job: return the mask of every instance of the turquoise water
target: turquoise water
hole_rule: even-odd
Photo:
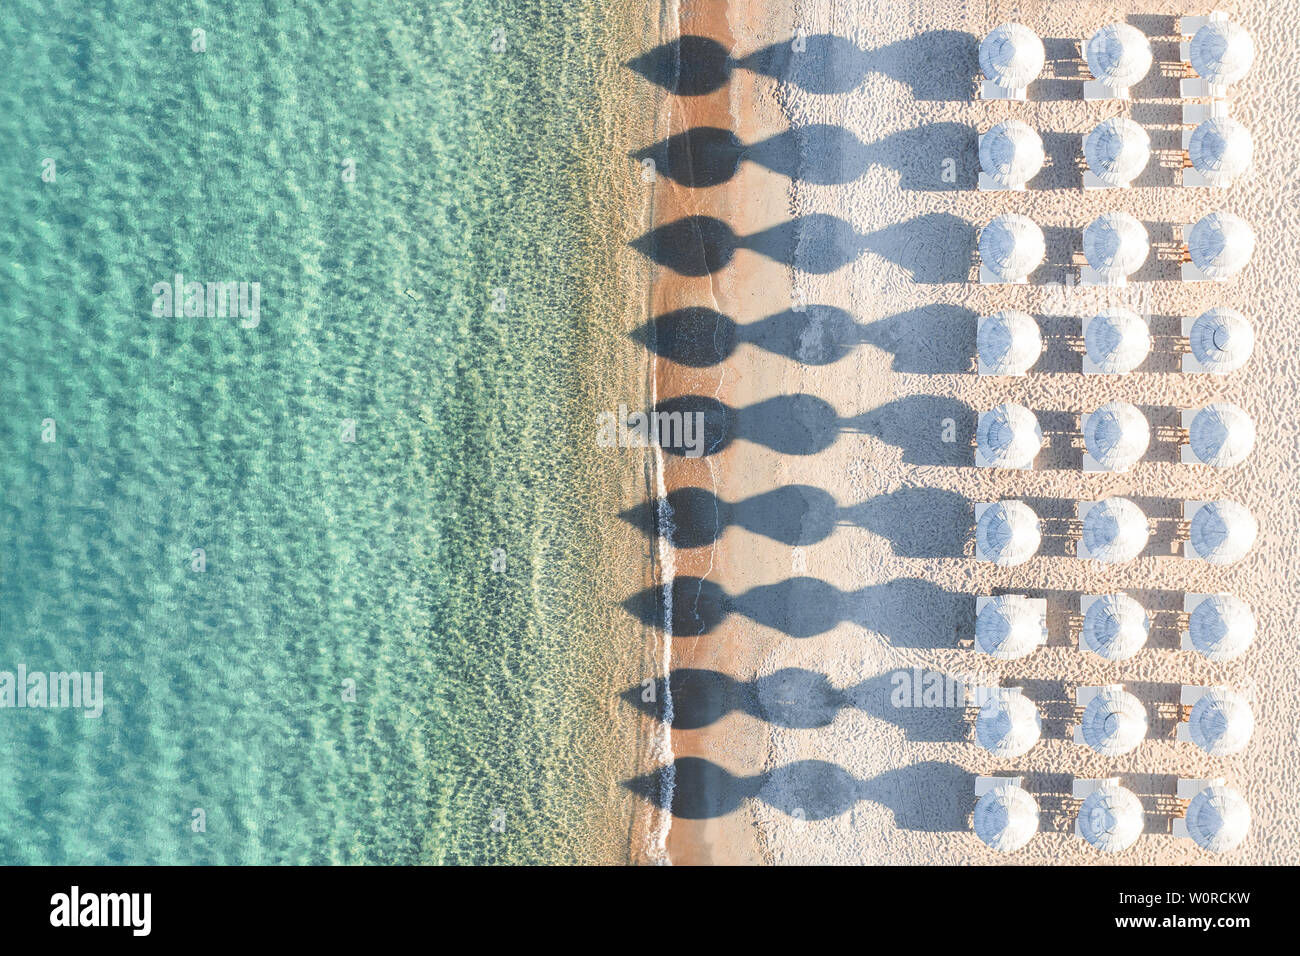
[[[103,671],[106,705],[99,720],[68,710],[0,710],[0,863],[508,862],[615,858],[627,848],[593,837],[584,806],[610,789],[592,731],[617,683],[586,632],[615,620],[590,584],[591,545],[609,508],[596,508],[582,414],[603,332],[589,277],[622,244],[599,237],[587,169],[602,141],[592,127],[619,24],[593,3],[364,0],[351,3],[11,0],[0,9],[0,223],[0,669]],[[155,316],[153,286],[182,272],[187,280],[260,282],[260,319]],[[192,50],[194,27],[205,29],[206,53]]]

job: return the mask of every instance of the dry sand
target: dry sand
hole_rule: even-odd
[[[818,328],[805,333],[794,359],[744,343],[722,368],[661,371],[670,388],[719,396],[735,408],[795,392],[821,397],[848,423],[831,446],[814,454],[780,454],[744,437],[703,462],[670,465],[666,487],[703,484],[729,503],[798,483],[829,491],[838,508],[830,537],[793,548],[752,530],[775,527],[790,509],[761,509],[746,527],[729,526],[716,545],[675,552],[676,573],[706,576],[754,616],[731,612],[709,635],[672,639],[673,667],[707,668],[748,683],[752,705],[671,737],[675,756],[701,756],[727,772],[698,799],[739,803],[733,812],[674,822],[668,844],[673,862],[992,863],[1287,863],[1300,847],[1300,703],[1296,611],[1300,529],[1297,374],[1300,313],[1296,136],[1291,127],[1300,107],[1300,25],[1283,4],[1219,3],[1252,32],[1259,52],[1254,70],[1232,93],[1232,113],[1255,135],[1255,170],[1229,191],[1180,189],[1174,168],[1181,117],[1174,70],[1176,15],[1208,11],[1169,0],[1117,3],[798,2],[792,18],[772,5],[748,0],[728,5],[733,55],[743,55],[804,29],[817,56],[819,33],[845,38],[862,52],[838,49],[828,69],[800,68],[809,86],[849,79],[852,92],[818,93],[742,70],[724,97],[747,143],[757,128],[826,123],[849,129],[863,145],[838,157],[842,170],[863,163],[863,174],[845,186],[795,182],[751,162],[725,187],[692,191],[697,213],[721,208],[742,235],[799,215],[825,213],[845,219],[865,239],[856,262],[828,274],[809,274],[743,249],[730,268],[677,289],[745,324],[787,310],[791,275],[809,302],[846,309],[857,328],[819,330],[849,348],[839,361],[816,365]],[[1022,685],[1045,717],[1043,740],[1023,758],[999,761],[977,748],[958,709],[896,709],[889,704],[892,676],[913,667]],[[1254,809],[1250,837],[1238,850],[1217,857],[1167,835],[1176,778],[1224,776]],[[1237,212],[1255,226],[1259,245],[1246,274],[1226,284],[1178,284],[1172,229],[1217,207]],[[1157,63],[1128,104],[1082,102],[1078,40],[1106,22],[1123,19],[1151,35]],[[1243,754],[1215,759],[1173,739],[1175,703],[1183,683],[1225,683],[1244,691],[1256,711],[1255,737]],[[1133,213],[1151,229],[1153,257],[1129,289],[1105,292],[1066,286],[1079,261],[1079,230],[1112,207]],[[1217,399],[1233,400],[1256,418],[1260,441],[1247,464],[1223,471],[1179,465],[1170,433],[1178,412]],[[1049,598],[1050,645],[1020,662],[996,662],[969,649],[975,597],[1002,588]],[[1252,605],[1260,625],[1256,645],[1240,659],[1218,666],[1177,648],[1182,591],[1233,591]],[[1144,700],[1152,717],[1149,738],[1132,754],[1108,760],[1070,742],[1073,689],[1120,682]],[[974,99],[977,41],[995,25],[1015,18],[1046,39],[1048,66],[1027,104]],[[1153,548],[1131,564],[1111,568],[1076,559],[1070,535],[1074,501],[1131,496],[1154,518]],[[1238,564],[1218,569],[1181,557],[1176,519],[1180,499],[1221,497],[1243,501],[1261,521],[1254,553]],[[1227,378],[1178,374],[1178,318],[1220,304],[1239,308],[1255,323],[1258,344],[1248,368]],[[1119,776],[1145,803],[1148,830],[1128,852],[1103,856],[1073,836],[1072,777]],[[974,775],[1022,772],[1042,807],[1041,833],[1011,857],[986,849],[969,830]],[[1151,316],[1156,348],[1145,366],[1124,377],[1079,375],[1077,321],[1103,304],[1127,304]],[[1006,210],[1028,214],[1048,233],[1049,262],[1026,287],[972,284],[975,228]],[[1149,455],[1128,474],[1080,474],[1078,415],[1116,398],[1144,408],[1156,433]],[[1147,173],[1128,192],[1079,190],[1080,135],[1113,114],[1131,116],[1151,132],[1154,155]],[[1146,603],[1155,624],[1148,647],[1125,663],[1109,664],[1077,648],[1078,596],[1123,589]],[[1043,134],[1050,164],[1023,194],[976,192],[976,133],[1007,117],[1021,118]],[[1038,315],[1048,343],[1044,361],[1025,379],[983,378],[973,375],[974,318],[1009,306]],[[1050,440],[1033,473],[975,469],[970,450],[976,413],[1009,400],[1037,411]],[[1029,500],[1046,520],[1043,552],[1019,568],[1002,569],[973,561],[973,503],[1013,497]],[[829,591],[752,591],[805,576],[834,587]],[[814,264],[840,251],[806,238],[800,255]],[[943,159],[956,161],[957,183],[941,181]],[[765,418],[754,435],[771,438],[784,429]],[[803,516],[806,533],[826,510],[815,504]],[[940,440],[946,418],[956,426],[956,443]]]

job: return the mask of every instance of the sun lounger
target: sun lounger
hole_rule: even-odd
[[[989,80],[984,80],[981,85],[981,98],[987,100],[1025,101],[1027,97],[1027,87],[1011,89],[1003,87]]]
[[[1202,686],[1183,685],[1180,692],[1180,716],[1176,728],[1176,739],[1181,742],[1192,742],[1190,731],[1190,725],[1181,710],[1193,707],[1211,688]]]

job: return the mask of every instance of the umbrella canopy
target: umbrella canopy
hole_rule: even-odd
[[[1103,310],[1090,320],[1085,331],[1085,345],[1089,359],[1104,373],[1119,374],[1130,372],[1143,362],[1150,351],[1151,339],[1148,326],[1137,314],[1127,309],[1117,307]]]
[[[1023,658],[1037,648],[1042,640],[1043,627],[1040,612],[1027,598],[1019,595],[1002,595],[994,598],[985,604],[975,620],[975,640],[980,650],[994,658],[1006,660]]]
[[[977,803],[973,815],[973,828],[981,840],[990,847],[1001,852],[1013,852],[1023,847],[1039,828],[1039,807],[1031,795],[1022,788],[1009,782],[998,785],[984,794]]]
[[[1021,375],[1038,360],[1043,348],[1040,327],[1030,315],[1017,310],[1004,310],[986,318],[980,323],[977,339],[977,346],[980,362],[995,374],[1010,375]]]
[[[1087,649],[1108,660],[1121,661],[1132,657],[1145,645],[1149,635],[1150,623],[1146,612],[1134,599],[1125,594],[1117,593],[1103,596],[1092,602],[1085,613],[1080,639]]]
[[[1092,846],[1106,852],[1119,852],[1131,846],[1142,833],[1145,823],[1144,812],[1139,798],[1128,789],[1107,783],[1092,792],[1081,804],[1078,821],[1079,831]]]
[[[1111,88],[1122,89],[1132,86],[1146,75],[1152,65],[1153,57],[1149,42],[1143,33],[1130,25],[1116,22],[1102,27],[1086,42],[1085,57],[1089,68],[1095,78]]]
[[[1252,711],[1244,697],[1227,687],[1213,687],[1193,705],[1189,720],[1189,733],[1193,743],[1211,756],[1222,756],[1238,752],[1245,748],[1254,730],[1254,719]]]
[[[1250,608],[1245,602],[1233,595],[1219,594],[1203,599],[1194,609],[1189,618],[1188,634],[1193,647],[1206,658],[1213,661],[1226,661],[1240,656],[1253,642],[1256,630],[1256,621]]]
[[[1021,693],[1005,691],[994,695],[980,708],[975,725],[976,739],[980,746],[999,757],[1014,757],[1022,755],[1034,746],[1041,734],[1041,720],[1037,710],[1031,701]]]
[[[1135,559],[1146,546],[1149,536],[1149,530],[1146,517],[1139,507],[1127,499],[1112,497],[1096,503],[1088,510],[1083,519],[1082,542],[1087,549],[1091,559],[1109,563],[1124,563]]]
[[[1216,117],[1205,121],[1194,130],[1188,145],[1188,154],[1194,168],[1204,176],[1207,181],[1216,186],[1227,186],[1250,167],[1253,156],[1253,142],[1249,133],[1243,125],[1228,117]]]
[[[1195,72],[1208,82],[1218,85],[1226,85],[1238,82],[1247,74],[1253,61],[1255,52],[1253,42],[1248,32],[1241,26],[1231,21],[1212,20],[1199,29],[1190,42],[1189,57]]]
[[[1253,350],[1254,340],[1253,328],[1243,314],[1233,309],[1224,307],[1215,307],[1197,317],[1190,330],[1189,337],[1191,350],[1198,362],[1209,371],[1219,374],[1224,374],[1237,370],[1245,364]]]
[[[1041,71],[1045,61],[1045,51],[1041,40],[1031,29],[1019,23],[1007,23],[997,27],[986,36],[979,48],[979,63],[984,76],[997,85],[1007,89],[1023,88],[1036,78]]]
[[[982,264],[997,277],[1008,282],[1015,282],[1025,278],[1044,260],[1046,253],[1044,236],[1040,228],[1025,216],[1011,213],[994,218],[982,231],[979,238],[979,249]]]
[[[1224,401],[1205,406],[1193,418],[1189,428],[1189,443],[1196,457],[1206,464],[1218,467],[1229,467],[1239,464],[1247,458],[1254,446],[1256,434],[1255,425],[1249,415],[1236,405]]]
[[[1043,436],[1037,419],[1029,409],[1015,403],[1006,403],[995,408],[979,417],[977,429],[977,445],[984,459],[992,466],[1008,468],[1021,468],[1030,466],[1042,447]]]
[[[1039,547],[1041,540],[1039,520],[1030,507],[1021,501],[1009,500],[995,503],[982,512],[976,528],[976,540],[982,554],[988,559],[999,565],[1008,566],[1020,564],[1032,557]]]
[[[1250,808],[1238,791],[1220,784],[1214,784],[1203,789],[1193,797],[1188,806],[1185,822],[1189,836],[1202,848],[1214,852],[1223,852],[1233,849],[1245,839],[1250,825]]]
[[[1240,272],[1248,263],[1254,251],[1255,237],[1252,229],[1246,222],[1232,213],[1220,211],[1208,214],[1193,226],[1187,239],[1187,245],[1193,263],[1210,279],[1228,278]]]
[[[1115,401],[1102,406],[1089,416],[1084,429],[1085,444],[1089,454],[1103,468],[1113,471],[1127,470],[1144,455],[1150,443],[1150,427],[1143,413],[1135,406],[1126,402]]]
[[[1108,280],[1123,279],[1135,272],[1147,259],[1149,252],[1149,242],[1146,228],[1134,217],[1126,213],[1112,211],[1097,217],[1083,231],[1083,250],[1089,265],[1097,272]]]
[[[1042,169],[1045,157],[1041,138],[1030,126],[1018,120],[1008,120],[994,126],[980,139],[979,154],[980,163],[984,172],[1000,185],[1006,187],[1019,187],[1026,183]]]
[[[1083,735],[1086,743],[1096,751],[1106,756],[1118,756],[1134,750],[1146,735],[1148,726],[1146,712],[1140,701],[1133,695],[1121,689],[1108,687],[1101,690],[1086,706],[1082,720]]]
[[[1084,153],[1089,169],[1100,180],[1110,186],[1128,186],[1146,167],[1150,158],[1150,137],[1140,125],[1125,117],[1115,117],[1104,121],[1094,128],[1084,141]]]
[[[1227,564],[1240,560],[1250,551],[1258,532],[1258,525],[1250,511],[1239,503],[1227,500],[1220,500],[1207,503],[1196,511],[1190,523],[1190,540],[1200,558],[1212,564]]]

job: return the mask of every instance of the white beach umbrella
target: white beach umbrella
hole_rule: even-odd
[[[1021,693],[1005,691],[994,695],[980,708],[975,725],[976,739],[980,746],[999,757],[1014,757],[1022,755],[1034,746],[1041,734],[1041,720],[1037,710],[1031,701]]]
[[[1150,136],[1140,125],[1125,117],[1115,117],[1104,121],[1095,127],[1084,141],[1084,153],[1089,169],[1100,180],[1110,186],[1128,186],[1146,167],[1150,158]]]
[[[1244,601],[1231,594],[1217,594],[1204,599],[1193,610],[1189,619],[1188,634],[1193,647],[1209,660],[1219,662],[1239,657],[1255,639],[1256,623],[1252,610]]]
[[[1021,501],[1009,500],[995,503],[982,512],[976,528],[976,540],[982,554],[994,563],[1005,566],[1019,565],[1035,554],[1041,542],[1041,536],[1039,520],[1030,507]]]
[[[1107,594],[1092,602],[1085,613],[1081,633],[1081,641],[1087,649],[1108,660],[1121,661],[1132,657],[1147,643],[1150,627],[1149,618],[1140,604],[1125,593]]]
[[[1224,307],[1215,307],[1203,313],[1194,321],[1189,334],[1191,351],[1203,368],[1218,374],[1225,374],[1237,370],[1245,364],[1253,350],[1254,340],[1253,328],[1243,314],[1233,309]]]
[[[1187,239],[1187,245],[1193,263],[1210,279],[1228,278],[1240,272],[1248,263],[1254,251],[1255,237],[1252,228],[1243,220],[1232,213],[1218,211],[1209,214],[1201,219],[1193,226]]]
[[[1145,35],[1131,25],[1115,22],[1102,27],[1087,41],[1084,52],[1088,66],[1094,77],[1112,89],[1124,89],[1138,82],[1148,73],[1153,61],[1151,47]]]
[[[980,138],[979,159],[983,171],[1002,187],[1019,187],[1026,183],[1042,169],[1045,157],[1042,141],[1037,132],[1023,122],[1016,120],[1008,120],[996,125]]]
[[[974,831],[986,845],[1001,852],[1013,852],[1023,847],[1037,831],[1039,826],[1039,808],[1033,797],[1023,788],[1009,782],[998,785],[981,796],[975,807],[972,823]]]
[[[1105,404],[1089,415],[1084,430],[1085,445],[1090,456],[1102,467],[1111,471],[1125,471],[1144,455],[1150,443],[1150,427],[1143,413],[1135,406],[1129,403],[1116,401]]]
[[[1189,443],[1195,455],[1204,463],[1218,467],[1230,467],[1241,463],[1248,457],[1254,446],[1256,435],[1254,422],[1246,412],[1234,404],[1218,401],[1203,408],[1193,417],[1189,427]]]
[[[1043,348],[1040,328],[1035,320],[1026,313],[1016,310],[1004,310],[984,319],[980,324],[977,339],[977,347],[981,363],[995,374],[1012,375],[1022,374],[1038,360]]]
[[[1125,498],[1111,497],[1090,506],[1083,520],[1082,541],[1092,559],[1108,563],[1123,563],[1134,560],[1146,546],[1149,538],[1149,529],[1146,517],[1138,506]]]
[[[1022,658],[1037,648],[1042,641],[1043,629],[1039,610],[1022,595],[1002,595],[994,598],[985,604],[976,618],[975,627],[975,640],[980,650],[997,659],[1009,660]]]
[[[1250,511],[1239,503],[1228,500],[1211,501],[1195,511],[1190,524],[1190,540],[1200,558],[1212,564],[1228,564],[1238,561],[1248,553],[1253,545],[1258,532],[1258,525]]]
[[[981,232],[979,239],[979,249],[982,264],[994,275],[1006,282],[1015,282],[1025,278],[1044,260],[1046,252],[1044,236],[1040,228],[1024,215],[1009,213],[995,218]]]
[[[1090,320],[1085,330],[1085,343],[1088,357],[1103,373],[1120,374],[1132,371],[1146,359],[1151,347],[1150,331],[1145,321],[1135,313],[1125,308],[1117,307],[1103,310]]]
[[[1189,58],[1196,73],[1208,82],[1218,85],[1233,84],[1244,78],[1253,62],[1255,51],[1252,39],[1247,31],[1237,23],[1230,21],[1212,20],[1200,28],[1192,38],[1189,51]]]
[[[1126,213],[1112,211],[1097,217],[1083,230],[1083,250],[1089,265],[1098,273],[1109,280],[1123,279],[1135,272],[1146,260],[1149,254],[1149,241],[1146,228],[1138,219]]]
[[[1189,719],[1189,734],[1193,743],[1211,756],[1229,755],[1243,750],[1248,744],[1254,728],[1253,712],[1244,697],[1228,687],[1214,687],[1209,690],[1193,705]]]
[[[1214,117],[1198,125],[1189,140],[1188,154],[1194,168],[1215,186],[1227,186],[1250,167],[1253,156],[1253,141],[1248,131],[1242,124],[1228,117]]]
[[[997,27],[986,36],[979,48],[979,61],[981,69],[987,79],[1004,89],[1017,89],[1025,87],[1039,75],[1045,63],[1045,51],[1042,41],[1030,28],[1018,23],[1007,23]]]
[[[1244,840],[1249,830],[1251,813],[1248,805],[1238,791],[1220,784],[1214,784],[1203,789],[1193,797],[1188,806],[1185,822],[1189,836],[1202,848],[1214,852],[1223,852],[1233,849]]]
[[[1080,808],[1078,822],[1080,834],[1095,848],[1107,852],[1119,852],[1131,846],[1141,834],[1145,825],[1144,812],[1139,798],[1128,789],[1108,783],[1095,790],[1085,798]]]
[[[984,459],[992,466],[1007,468],[1022,468],[1030,466],[1042,447],[1043,437],[1037,418],[1028,408],[1014,403],[1005,403],[978,417],[977,444]]]
[[[1105,756],[1118,756],[1134,750],[1146,735],[1148,727],[1146,711],[1139,700],[1132,694],[1120,688],[1104,688],[1087,704],[1082,719],[1082,728],[1085,741],[1092,749]]]

